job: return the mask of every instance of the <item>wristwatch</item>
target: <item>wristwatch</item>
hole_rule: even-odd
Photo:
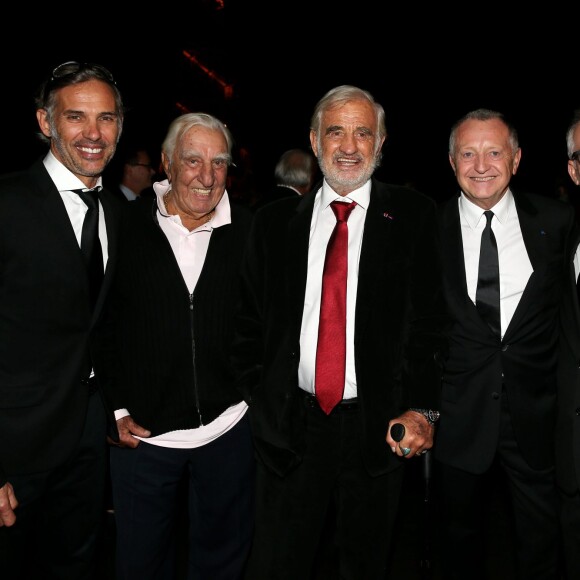
[[[408,409],[421,414],[426,418],[430,425],[434,425],[439,420],[441,412],[429,409],[413,408]]]

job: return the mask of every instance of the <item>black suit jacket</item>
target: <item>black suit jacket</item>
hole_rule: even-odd
[[[253,209],[256,210],[265,205],[272,202],[289,197],[293,197],[297,196],[300,197],[300,194],[296,191],[290,188],[279,185],[275,185],[272,189],[265,193],[258,202],[254,205]]]
[[[569,256],[565,289],[561,304],[561,338],[558,365],[558,414],[556,436],[556,469],[558,485],[569,494],[577,492],[580,487],[580,333],[580,309],[576,286],[576,277],[573,262],[574,254],[580,241],[580,233],[576,232]]]
[[[129,201],[128,199],[118,185],[108,185],[107,187],[108,191],[112,194],[119,200],[123,202],[125,202]]]
[[[563,284],[566,252],[574,222],[574,215],[570,206],[546,197],[514,193],[515,204],[525,245],[534,270],[502,340],[495,336],[481,317],[468,295],[457,196],[441,205],[439,214],[446,296],[454,322],[449,334],[449,353],[443,378],[441,416],[435,447],[435,458],[443,463],[474,473],[483,473],[493,461],[499,439],[502,383],[506,391],[516,439],[526,461],[538,470],[554,464],[553,441],[556,412],[556,372],[558,329],[558,312]]]
[[[432,200],[408,188],[384,184],[373,179],[361,250],[355,324],[355,364],[362,425],[361,452],[368,472],[374,475],[388,472],[401,464],[385,442],[388,421],[410,407],[438,408],[441,370],[439,359],[444,348],[443,325],[446,319],[442,292],[436,222],[436,206]],[[249,412],[258,456],[271,469],[282,476],[300,462],[304,449],[304,406],[301,402],[298,380],[300,353],[300,335],[306,284],[310,230],[315,191],[303,197],[291,197],[268,204],[256,213],[243,268],[242,305],[238,319],[233,361],[244,397],[250,406]]]
[[[93,362],[98,375],[99,349],[92,339],[114,268],[119,204],[105,189],[99,194],[106,218],[109,257],[100,297],[93,313],[90,307],[88,280],[81,252],[62,199],[44,166],[41,159],[27,170],[0,178],[0,486],[5,483],[7,474],[25,474],[47,470],[65,461],[83,429],[89,393],[87,385],[81,385],[81,380],[87,378],[88,349],[92,348]]]

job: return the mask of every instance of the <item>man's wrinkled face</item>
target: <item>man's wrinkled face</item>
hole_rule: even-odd
[[[329,185],[339,194],[345,195],[363,185],[373,175],[378,163],[378,155],[384,139],[378,142],[376,113],[368,101],[362,100],[352,100],[328,109],[322,116],[319,135],[311,130],[310,139],[312,148],[318,159],[321,170]]]

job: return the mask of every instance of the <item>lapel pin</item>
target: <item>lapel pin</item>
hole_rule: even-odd
[[[394,219],[392,215],[391,216],[388,212],[384,212],[383,214],[383,218],[384,217],[388,219],[392,220]]]

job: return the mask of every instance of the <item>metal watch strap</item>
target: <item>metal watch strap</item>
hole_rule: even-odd
[[[440,413],[436,411],[429,409],[415,408],[411,408],[408,410],[422,414],[427,420],[431,425],[435,425],[436,421],[439,419]]]

